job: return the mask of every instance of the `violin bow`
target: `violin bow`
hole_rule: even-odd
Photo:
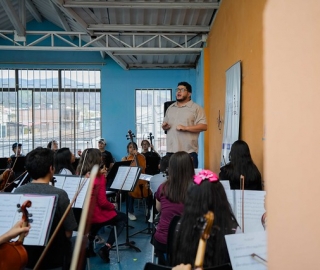
[[[82,247],[84,243],[83,239],[84,239],[85,234],[89,232],[90,220],[92,219],[87,217],[90,212],[90,205],[94,183],[94,181],[99,170],[99,165],[94,165],[90,173],[90,181],[88,189],[86,194],[86,198],[83,206],[82,211],[78,232],[74,249],[71,264],[70,269],[73,270],[79,269],[79,264],[82,260],[79,257],[82,250]]]
[[[244,180],[245,180],[243,175],[240,175],[240,181],[242,193],[242,209],[241,207],[242,211],[242,231],[244,234]]]

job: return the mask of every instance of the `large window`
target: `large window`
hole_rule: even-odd
[[[101,83],[99,70],[17,70],[1,69],[0,74],[0,136],[1,140],[0,147],[0,156],[5,157],[12,155],[11,145],[15,142],[23,143],[22,149],[24,154],[39,146],[47,147],[46,146],[50,140],[58,140],[60,147],[69,147],[73,153],[77,151],[75,150],[95,146],[94,141],[101,136],[100,109],[100,101]]]
[[[164,132],[161,127],[162,125],[164,114],[164,103],[171,100],[171,89],[136,89],[136,129],[137,133],[136,136],[138,147],[140,147],[142,139],[150,139],[150,134],[151,132],[153,137],[152,142],[156,150],[160,155],[164,155],[166,151],[166,138]]]

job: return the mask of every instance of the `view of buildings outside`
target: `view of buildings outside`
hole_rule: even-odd
[[[26,154],[33,149],[39,146],[46,147],[48,143],[53,140],[58,141],[60,147],[69,147],[77,156],[77,150],[82,150],[89,147],[96,147],[96,142],[101,136],[101,82],[99,70],[44,70],[32,69],[26,70],[0,69],[0,157],[8,157],[13,154],[11,147],[14,142],[22,143],[22,153]],[[150,139],[151,134],[153,145],[160,155],[164,155],[166,151],[166,136],[161,127],[164,115],[164,103],[171,100],[171,89],[136,89],[136,141],[139,147],[143,139]]]
[[[24,154],[39,146],[46,147],[47,143],[52,140],[57,140],[59,143],[59,147],[69,147],[73,153],[77,153],[77,150],[92,147],[92,142],[101,136],[101,129],[100,96],[101,88],[100,71],[96,70],[15,70],[1,69],[0,75],[0,157],[7,157],[12,154],[11,145],[16,142],[22,143]]]
[[[144,139],[148,139],[150,142],[150,133],[152,133],[152,142],[155,149],[161,156],[165,155],[166,151],[166,136],[162,128],[162,124],[164,116],[164,103],[171,100],[171,89],[136,89],[136,132],[137,130],[136,138],[136,142],[141,151],[141,141]]]

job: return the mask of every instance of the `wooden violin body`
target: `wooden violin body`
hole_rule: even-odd
[[[140,199],[141,198],[145,198],[151,195],[151,191],[149,187],[149,182],[145,180],[141,179],[139,179],[136,184],[134,189],[131,193],[130,191],[129,194],[131,197]],[[138,153],[136,156],[136,158],[138,161],[139,166],[141,167],[141,172],[144,173],[145,173],[146,162],[145,158],[142,154]],[[131,166],[137,166],[135,162],[134,156],[131,155],[127,157],[127,160],[132,160]]]
[[[21,242],[17,241],[18,242],[9,242],[5,243],[0,246],[0,258],[1,256],[0,265],[0,269],[3,270],[17,270],[24,269],[28,261],[28,255],[26,251]]]
[[[28,261],[28,255],[23,245],[24,236],[25,235],[21,234],[16,242],[11,242],[3,243],[0,247],[0,269],[3,270],[17,270],[24,269]],[[26,208],[31,206],[31,201],[27,200],[23,204],[19,210],[23,213],[22,218],[23,222],[24,220],[24,226],[28,226],[29,220],[28,218],[29,216],[28,212]]]
[[[151,195],[151,191],[149,187],[149,182],[145,180],[141,179],[139,179],[136,184],[134,189],[132,192],[128,192],[131,197],[140,199],[141,198],[145,198]],[[126,160],[132,160],[132,162],[130,166],[137,166],[141,168],[141,173],[145,173],[146,164],[146,160],[144,156],[139,153],[135,153],[137,154],[127,156]],[[129,129],[128,134],[128,135],[131,141],[132,146],[135,148],[135,144],[133,141],[133,133]],[[138,149],[133,149],[136,150]]]
[[[2,179],[0,183],[0,191],[4,191],[4,190],[8,184],[10,184],[14,179],[14,174],[11,169],[7,169],[3,172],[2,177]]]

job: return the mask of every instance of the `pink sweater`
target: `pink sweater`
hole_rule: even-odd
[[[97,176],[94,182],[93,193],[93,201],[91,202],[95,203],[92,216],[91,223],[102,223],[110,220],[116,216],[117,214],[114,205],[108,201],[106,194],[106,180],[104,175],[99,175],[101,176]]]

